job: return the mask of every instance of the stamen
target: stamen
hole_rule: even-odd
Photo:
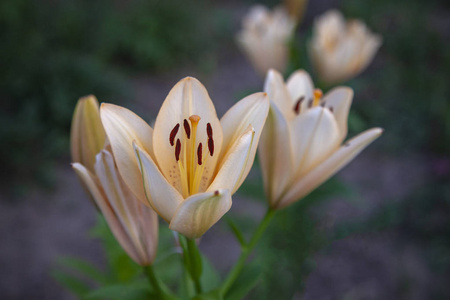
[[[184,129],[186,133],[187,138],[190,139],[190,135],[191,131],[189,124],[185,118],[183,122]]]
[[[198,165],[202,165],[202,143],[199,143],[199,145],[197,151],[197,157]]]
[[[181,149],[181,144],[180,139],[177,139],[176,145],[175,148],[175,155],[176,161],[179,161]]]
[[[332,112],[333,113],[334,112],[334,108],[330,106],[331,107],[328,107],[331,113]]]
[[[214,149],[214,142],[212,138],[208,138],[208,149],[211,157],[212,155],[213,157]]]
[[[180,125],[181,124],[177,123],[170,133],[169,139],[171,147],[172,146],[174,146],[174,140],[177,133],[179,129]]]
[[[212,127],[210,123],[207,123],[207,134],[208,138],[212,138],[211,139],[213,138],[213,134]]]
[[[323,94],[322,90],[318,89],[315,89],[314,92],[314,98],[313,105],[316,106],[317,106],[319,102],[323,95]]]
[[[307,106],[309,107],[307,108],[311,108],[313,104],[313,99],[310,99],[308,102]]]
[[[301,113],[300,112],[300,106],[305,97],[303,96],[301,96],[297,101],[294,107],[294,112],[297,114]]]
[[[217,190],[215,191],[214,192],[214,196],[218,196],[219,195],[219,191]]]

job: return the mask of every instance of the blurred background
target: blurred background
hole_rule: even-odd
[[[104,269],[108,264],[100,241],[90,229],[99,227],[96,214],[70,166],[69,139],[71,117],[78,97],[94,93],[101,102],[110,102],[126,106],[151,123],[170,88],[181,78],[188,75],[196,77],[206,86],[220,116],[234,103],[251,92],[262,90],[263,82],[235,44],[234,35],[241,26],[240,21],[254,1],[184,1],[132,0],[128,1],[4,0],[0,2],[0,167],[0,294],[2,299],[78,299],[65,286],[75,287],[59,270],[61,257],[78,257]],[[314,18],[333,7],[341,10],[346,18],[361,18],[375,32],[383,36],[383,44],[368,70],[346,84],[355,90],[349,136],[377,125],[385,129],[383,136],[333,179],[289,209],[281,212],[259,247],[257,258],[262,262],[260,284],[248,299],[450,299],[450,257],[450,5],[448,1],[390,0],[315,0],[308,3],[305,15],[297,30],[291,69],[302,68],[312,72],[306,52],[306,43],[310,38]],[[250,233],[265,210],[257,164],[249,179],[235,197],[230,215]],[[224,274],[239,256],[239,247],[223,221],[205,235],[200,246],[214,266]],[[260,1],[271,8],[279,3],[274,0]]]

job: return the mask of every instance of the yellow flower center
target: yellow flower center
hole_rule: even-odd
[[[186,198],[191,195],[198,193],[205,168],[206,162],[209,156],[213,156],[214,152],[214,144],[212,127],[210,123],[206,123],[207,143],[205,151],[202,142],[197,143],[197,135],[198,125],[201,118],[197,115],[193,115],[189,117],[189,121],[184,119],[183,124],[184,134],[180,133],[181,136],[175,140],[177,136],[180,126],[178,122],[169,134],[169,142],[174,148],[174,154],[178,167],[180,175],[182,191],[182,195]]]
[[[313,93],[313,98],[309,100],[308,104],[308,108],[310,108],[318,106],[323,95],[323,94],[322,90],[318,89],[315,89]],[[300,113],[301,109],[301,103],[304,101],[305,97],[303,96],[301,96],[296,102],[293,109],[294,111],[297,115]]]

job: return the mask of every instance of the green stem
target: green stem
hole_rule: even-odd
[[[253,248],[254,248],[264,232],[271,220],[276,210],[269,208],[268,209],[264,217],[255,231],[252,237],[249,242],[246,246],[242,248],[241,254],[237,262],[232,269],[225,280],[221,288],[220,293],[224,297],[235,281],[242,271],[243,268],[248,257],[252,252]]]
[[[155,291],[161,299],[164,299],[163,294],[164,296],[164,293],[159,281],[157,278],[152,266],[153,265],[148,265],[150,266],[144,266],[144,271],[152,286],[154,287]]]
[[[194,286],[197,294],[201,294],[202,292],[202,288],[200,280],[200,278],[202,271],[202,265],[201,258],[195,239],[186,238],[187,244],[187,252],[189,253],[185,253],[186,257],[190,260],[189,267],[190,268],[189,272],[194,283]]]

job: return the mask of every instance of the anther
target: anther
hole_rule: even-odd
[[[211,139],[213,138],[213,134],[212,127],[210,123],[207,123],[207,134],[208,138],[212,138]]]
[[[334,112],[334,108],[330,106],[331,107],[328,107],[331,113],[332,112],[333,113]]]
[[[323,102],[319,105],[322,107],[325,107],[325,102]]]
[[[177,139],[176,145],[175,148],[175,155],[176,161],[179,161],[181,150],[181,144],[180,139]]]
[[[214,193],[214,196],[218,196],[219,195],[219,191],[217,189]]]
[[[172,146],[174,145],[174,140],[177,133],[179,129],[180,125],[181,124],[177,123],[170,133],[169,139],[171,147]]]
[[[197,151],[197,157],[198,165],[202,165],[202,143],[199,143],[199,145]]]
[[[184,118],[183,124],[186,135],[188,139],[190,139],[190,135],[191,131],[188,121],[185,119]]]
[[[313,104],[313,99],[310,99],[308,102],[308,106],[307,104],[308,108],[311,108]]]
[[[294,111],[297,115],[298,114],[300,113],[300,106],[303,100],[304,100],[304,96],[301,96],[297,101],[294,107]]]
[[[212,138],[208,138],[208,149],[211,157],[212,155],[213,157],[214,149],[214,142]]]

